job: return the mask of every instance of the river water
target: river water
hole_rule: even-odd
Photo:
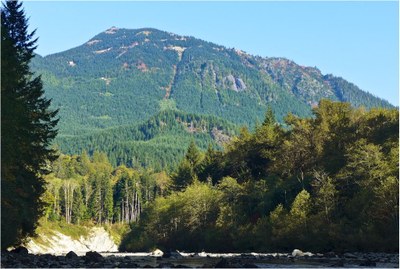
[[[127,253],[117,252],[115,253],[110,252],[106,253],[100,253],[105,257],[111,258],[124,257],[136,263],[141,267],[148,266],[169,268],[178,266],[178,265],[195,268],[208,267],[254,268],[317,268],[336,267],[359,268],[371,267],[384,268],[399,268],[399,254],[377,253],[356,253],[330,254],[329,256],[322,254],[314,254],[309,252],[303,253],[299,256],[291,254],[295,253],[208,253],[204,252],[198,253],[172,252],[171,257],[165,258],[161,258],[162,253]]]
[[[324,268],[331,267],[364,268],[368,267],[389,268],[399,268],[399,254],[375,253],[345,253],[337,254],[333,253],[321,254],[315,254],[307,252],[302,252],[298,250],[291,253],[193,253],[178,252],[164,253],[158,250],[152,253],[144,252],[138,253],[104,252],[97,253],[93,252],[83,253],[85,252],[70,253],[34,254],[29,254],[21,252],[8,252],[2,251],[1,260],[1,268],[73,268]]]

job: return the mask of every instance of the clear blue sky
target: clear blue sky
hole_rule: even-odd
[[[24,2],[25,11],[30,18],[30,30],[37,28],[39,39],[39,46],[36,52],[43,56],[81,45],[95,35],[112,26],[131,29],[147,27],[151,27],[183,35],[188,35],[229,47],[241,49],[251,54],[269,57],[286,57],[301,65],[318,67],[323,74],[330,73],[344,78],[363,89],[389,101],[393,104],[399,106],[399,3],[394,1],[390,2],[206,2],[93,2],[31,2]]]

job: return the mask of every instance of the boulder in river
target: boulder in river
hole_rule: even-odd
[[[292,256],[295,257],[300,257],[304,256],[304,255],[303,251],[302,251],[298,249],[294,249],[292,253]]]
[[[16,253],[22,255],[28,255],[28,249],[22,246],[20,246],[16,248],[11,251],[11,253]]]
[[[65,257],[68,259],[75,259],[79,257],[75,252],[71,251],[67,253]]]
[[[89,263],[91,263],[100,262],[104,260],[104,257],[100,254],[99,253],[94,251],[89,251],[91,252],[87,252],[85,256],[85,261]]]
[[[152,256],[161,257],[163,256],[164,252],[159,249],[157,249],[152,252]]]

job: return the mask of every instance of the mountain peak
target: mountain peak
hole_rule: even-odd
[[[114,26],[110,27],[112,28],[107,29],[104,33],[109,34],[114,34],[120,29]]]

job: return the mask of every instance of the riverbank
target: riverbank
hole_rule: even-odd
[[[399,268],[399,254],[377,253],[349,253],[337,254],[333,253],[317,254],[293,251],[292,253],[246,253],[238,254],[228,253],[224,254],[208,253],[184,253],[180,252],[166,253],[159,252],[149,253],[106,253],[88,252],[81,256],[71,252],[65,255],[53,255],[47,254],[39,255],[29,254],[26,249],[18,249],[13,251],[1,253],[1,268],[87,268],[311,268],[336,267],[355,268],[360,267],[395,268]]]
[[[86,234],[77,234],[75,238],[55,230],[50,233],[42,234],[36,238],[32,239],[31,238],[25,246],[30,254],[41,254],[64,255],[70,251],[83,254],[90,251],[105,252],[118,252],[118,247],[113,240],[108,232],[102,227],[92,227],[87,229]]]

